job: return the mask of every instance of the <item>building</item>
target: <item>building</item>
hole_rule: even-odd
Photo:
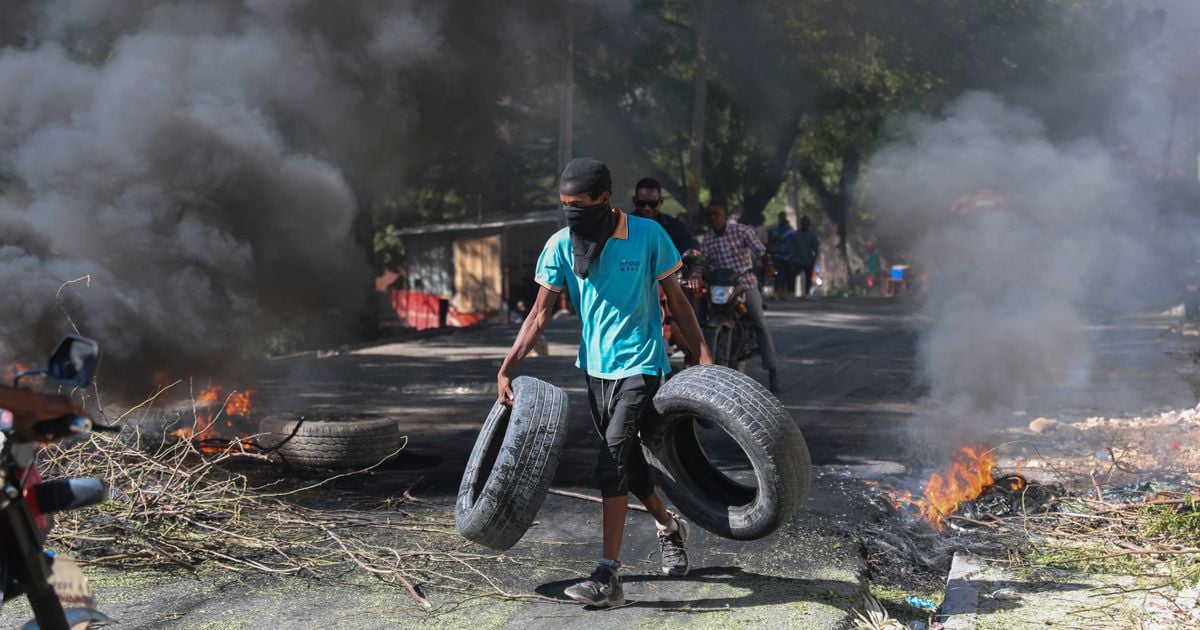
[[[505,311],[522,298],[531,305],[536,292],[534,275],[537,259],[549,237],[560,228],[561,212],[541,211],[487,222],[440,224],[397,229],[392,234],[401,238],[405,250],[404,287],[391,289],[391,303],[404,326],[419,329],[447,326],[464,326],[474,324]]]

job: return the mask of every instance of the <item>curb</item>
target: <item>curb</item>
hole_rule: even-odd
[[[948,577],[940,615],[945,630],[970,630],[976,627],[979,593],[970,578],[986,568],[982,563],[969,557],[964,552],[955,552]]]

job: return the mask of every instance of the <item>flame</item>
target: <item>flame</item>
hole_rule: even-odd
[[[223,388],[211,385],[195,398],[196,413],[193,425],[176,430],[171,434],[176,438],[193,442],[200,451],[212,454],[221,454],[237,448],[244,449],[252,444],[248,438],[230,437],[221,433],[237,434],[232,417],[247,418],[254,412],[252,400],[255,391],[251,389],[231,392],[227,394]],[[216,428],[219,421],[222,425],[220,429]]]
[[[965,446],[955,455],[954,459],[944,471],[930,476],[920,497],[915,497],[911,492],[888,490],[893,508],[899,509],[904,506],[912,506],[941,532],[945,517],[954,513],[961,504],[976,499],[995,484],[992,471],[996,461],[992,453],[984,444],[977,447]],[[1025,484],[1018,476],[1007,483],[1008,489],[1019,490]]]

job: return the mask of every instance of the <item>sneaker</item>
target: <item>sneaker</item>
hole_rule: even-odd
[[[686,576],[689,570],[689,561],[686,548],[686,543],[689,536],[689,526],[686,521],[673,514],[677,527],[675,533],[660,529],[658,534],[661,550],[663,573],[670,576]]]
[[[615,570],[603,565],[598,565],[591,575],[585,580],[566,589],[565,594],[573,600],[588,605],[603,608],[623,605],[625,601],[621,579]]]

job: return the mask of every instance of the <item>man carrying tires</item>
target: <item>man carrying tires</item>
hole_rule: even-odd
[[[510,384],[522,360],[530,353],[551,318],[552,306],[565,289],[581,317],[582,333],[577,365],[586,375],[590,410],[596,429],[603,442],[595,468],[603,500],[603,550],[597,568],[589,578],[565,590],[570,598],[590,606],[609,607],[624,604],[623,588],[617,572],[629,495],[632,491],[656,520],[665,575],[685,576],[689,567],[686,545],[689,525],[666,508],[650,477],[638,437],[644,422],[654,414],[652,399],[670,366],[662,333],[657,286],[662,287],[688,341],[700,349],[699,363],[713,363],[697,322],[674,274],[681,264],[679,253],[662,227],[656,221],[628,215],[610,206],[611,176],[605,164],[589,158],[578,158],[569,162],[560,179],[560,197],[568,226],[549,239],[537,263],[536,280],[541,287],[533,307],[497,375],[498,398],[507,405],[515,399]]]

